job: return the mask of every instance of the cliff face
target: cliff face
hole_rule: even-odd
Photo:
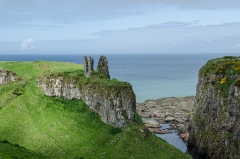
[[[80,99],[84,101],[89,108],[100,115],[103,122],[111,125],[120,127],[134,120],[134,113],[136,109],[136,100],[135,95],[130,84],[125,87],[114,85],[110,86],[100,82],[101,83],[95,82],[91,82],[91,78],[88,82],[82,81],[78,78],[65,78],[62,76],[44,76],[46,77],[39,78],[37,82],[39,86],[42,86],[46,95],[53,97],[59,97],[63,96],[64,98],[71,99]]]
[[[5,70],[1,68],[0,69],[0,85],[4,85],[8,83],[16,82],[21,80],[21,78],[15,73],[11,71]]]
[[[210,158],[212,159],[227,158],[240,158],[240,88],[240,58],[234,57],[223,57],[225,58],[214,59],[209,61],[200,69],[196,95],[197,105],[192,115],[191,122],[189,128],[188,152],[196,158],[206,159]]]

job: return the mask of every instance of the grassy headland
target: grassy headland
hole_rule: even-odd
[[[234,74],[235,76],[239,74],[240,74],[240,66],[239,57],[230,56],[226,56],[222,58],[218,58],[210,60],[200,69],[200,77],[204,77],[211,76],[210,81],[211,79],[212,84],[222,92],[225,97],[227,97],[229,93],[229,90],[232,84],[236,85],[240,85],[239,84],[240,79],[235,80]]]
[[[99,116],[86,107],[85,103],[80,100],[68,100],[61,98],[53,98],[45,96],[41,87],[37,86],[36,81],[37,77],[48,74],[55,74],[71,76],[81,76],[83,72],[83,66],[72,63],[39,61],[35,62],[0,62],[0,67],[13,71],[29,82],[11,83],[0,87],[0,143],[0,158],[8,159],[15,158],[58,158],[56,159],[67,158],[78,159],[82,158],[86,159],[93,158],[120,158],[124,159],[128,158],[143,159],[165,158],[174,159],[189,158],[185,154],[154,135],[150,134],[148,139],[145,140],[140,130],[144,128],[139,118],[134,122],[122,128],[115,128],[102,122]],[[130,86],[126,83],[117,81],[118,80],[108,80],[99,78],[92,81],[99,82],[103,82],[109,85]],[[85,84],[91,82],[85,78]]]

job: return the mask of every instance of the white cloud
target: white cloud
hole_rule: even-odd
[[[24,50],[27,49],[32,49],[35,47],[31,45],[33,44],[31,44],[33,41],[33,39],[26,39],[28,40],[24,40],[23,43],[21,43],[22,50],[23,48]]]

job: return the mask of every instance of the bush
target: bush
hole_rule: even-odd
[[[11,143],[7,140],[3,140],[0,142],[4,143],[8,143],[9,144]]]
[[[137,124],[141,124],[142,122],[142,120],[140,116],[135,112],[134,115],[134,120]]]
[[[110,134],[113,135],[117,134],[122,132],[122,129],[118,127],[111,127],[109,131]]]

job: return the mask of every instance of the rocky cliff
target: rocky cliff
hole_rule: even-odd
[[[4,85],[8,83],[17,82],[21,81],[22,79],[15,73],[11,71],[0,68],[0,85]]]
[[[189,128],[189,132],[188,149],[189,153],[193,155],[194,158],[207,159],[209,158],[214,159],[229,159],[231,158],[236,159],[240,158],[240,88],[240,57],[224,57],[222,58],[214,59],[209,61],[200,69],[198,82],[197,86],[196,101],[197,103],[191,118],[191,122]]]
[[[38,85],[43,87],[45,94],[52,97],[59,97],[63,96],[64,98],[71,99],[80,99],[84,101],[88,107],[101,116],[101,120],[105,123],[115,126],[120,127],[134,120],[134,113],[136,109],[136,100],[135,95],[130,84],[125,82],[120,82],[115,79],[110,80],[108,79],[100,79],[93,77],[87,79],[83,76],[79,77],[68,77],[52,75],[47,75],[42,77],[37,80]]]

